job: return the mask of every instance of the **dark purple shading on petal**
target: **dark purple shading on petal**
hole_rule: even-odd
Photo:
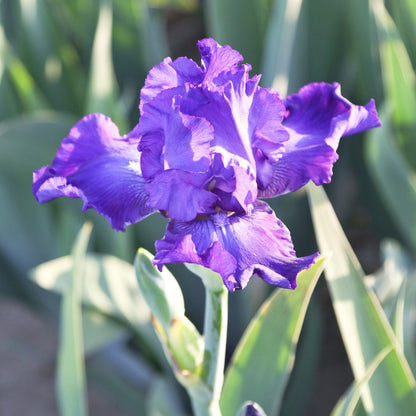
[[[164,239],[156,241],[156,255],[153,262],[160,268],[166,263],[175,262],[186,262],[199,264],[218,272],[222,277],[225,285],[231,291],[244,288],[253,274],[255,274],[270,284],[281,287],[294,289],[296,285],[296,276],[302,270],[307,268],[313,263],[318,253],[306,257],[298,258],[295,254],[289,231],[281,221],[277,219],[270,207],[265,202],[257,201],[251,215],[239,214],[229,216],[224,211],[190,222],[181,222],[171,220],[168,224]]]
[[[213,128],[205,119],[184,114],[179,111],[179,105],[167,116],[165,131],[165,149],[164,154],[165,168],[178,169],[183,169],[192,172],[206,172],[210,164],[210,144],[213,139]]]
[[[214,194],[204,189],[207,178],[207,174],[198,174],[177,169],[170,169],[159,174],[150,182],[145,186],[149,193],[149,205],[153,208],[168,212],[169,216],[174,219],[181,221],[191,221],[199,214],[211,214],[215,212],[215,207],[218,197]]]
[[[339,84],[313,83],[302,88],[299,93],[289,96],[286,101],[287,115],[282,125],[289,131],[290,138],[285,145],[285,152],[281,158],[273,164],[271,183],[265,187],[260,187],[259,197],[272,197],[289,192],[295,191],[311,180],[317,185],[330,182],[332,174],[332,168],[338,157],[336,151],[341,137],[380,126],[373,99],[365,106],[355,106],[341,95]]]
[[[186,99],[187,89],[178,87],[160,93],[158,97],[154,99],[143,107],[143,114],[137,127],[138,132],[141,138],[138,148],[141,153],[141,166],[143,175],[147,180],[167,169],[180,169],[199,173],[208,171],[210,163],[210,145],[213,139],[213,126],[203,117],[195,116],[182,111],[182,107],[186,108],[187,105],[198,106],[198,103],[188,103],[193,100]],[[205,104],[205,97],[204,102],[200,104]]]
[[[273,178],[272,169],[272,164],[280,159],[284,151],[285,144],[289,138],[289,133],[282,125],[282,123],[286,110],[282,100],[279,95],[271,90],[262,88],[257,88],[250,110],[249,117],[249,132],[251,139],[251,144],[256,162],[257,182],[260,189],[264,189],[269,186]]]
[[[93,208],[108,219],[114,229],[123,231],[127,225],[137,222],[154,211],[147,203],[148,195],[144,188],[144,180],[141,174],[139,161],[140,155],[137,150],[138,136],[134,130],[126,136],[120,137],[117,126],[107,117],[101,114],[91,114],[79,121],[71,130],[68,136],[64,139],[50,168],[46,166],[34,172],[32,190],[37,200],[41,203],[47,202],[58,197],[65,196],[76,198],[82,198],[84,202],[83,210]]]
[[[266,416],[265,412],[264,411],[257,403],[253,402],[247,402],[244,407],[242,415],[245,416]]]

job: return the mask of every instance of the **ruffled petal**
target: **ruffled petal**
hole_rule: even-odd
[[[149,193],[149,205],[156,209],[163,211],[167,211],[171,218],[181,221],[191,221],[199,214],[211,214],[215,212],[215,205],[218,199],[216,195],[204,189],[207,179],[207,175],[187,172],[177,169],[171,169],[158,174],[146,187]]]
[[[289,133],[282,125],[286,110],[283,101],[278,94],[269,89],[257,88],[255,92],[249,114],[249,129],[251,140],[251,144],[253,148],[261,149],[262,153],[272,160],[277,161],[283,153],[284,146],[289,138]]]
[[[286,110],[282,100],[279,95],[271,90],[262,88],[257,88],[253,98],[253,102],[250,109],[249,118],[249,131],[256,167],[257,182],[260,189],[264,189],[269,186],[273,178],[272,171],[272,165],[281,158],[284,152],[284,147],[289,138],[289,133],[282,125],[282,123]]]
[[[238,214],[229,216],[224,211],[190,222],[169,221],[164,239],[156,241],[156,255],[153,262],[161,269],[164,263],[177,262],[186,262],[199,264],[218,272],[222,277],[225,285],[231,291],[244,288],[253,274],[255,274],[270,284],[281,287],[294,289],[296,285],[296,276],[300,271],[309,267],[315,260],[317,253],[306,257],[298,258],[295,253],[288,229],[278,220],[269,206],[263,202],[256,201],[252,215]]]
[[[243,57],[238,51],[234,50],[229,46],[220,46],[214,39],[209,38],[198,41],[198,46],[201,56],[201,66],[204,73],[204,83],[208,84],[211,83],[216,84],[216,79],[221,73],[228,72],[234,69],[239,63],[243,61]]]
[[[47,202],[58,197],[65,196],[83,199],[84,203],[83,209],[93,208],[108,219],[114,229],[119,230],[124,230],[125,226],[137,222],[154,211],[148,204],[148,194],[144,187],[145,182],[141,174],[139,159],[140,155],[137,149],[138,137],[134,130],[126,136],[120,137],[116,125],[107,117],[101,114],[91,114],[78,122],[71,130],[68,136],[64,139],[50,168],[46,166],[34,172],[32,190],[37,200],[41,203]]]
[[[330,182],[332,174],[332,168],[338,157],[336,151],[341,137],[363,131],[381,125],[372,99],[365,107],[354,105],[341,95],[339,84],[313,83],[302,88],[299,93],[288,97],[285,103],[288,112],[282,125],[289,131],[290,138],[285,145],[285,152],[281,158],[273,164],[272,179],[268,186],[260,188],[259,197],[272,197],[297,190],[311,180],[317,185]]]
[[[219,155],[222,162],[221,171],[225,169],[233,172],[234,189],[230,195],[223,194],[221,200],[232,200],[240,205],[235,210],[248,212],[257,197],[256,167],[250,135],[248,118],[255,90],[250,90],[251,95],[246,94],[246,83],[247,79],[245,70],[230,74],[229,82],[221,88],[191,90],[187,101],[203,103],[205,99],[206,104],[193,108],[193,115],[206,119],[213,128],[213,139],[211,143],[210,151],[213,156]],[[219,176],[217,167],[213,171],[213,176]],[[227,209],[225,205],[221,205],[222,209]],[[217,192],[216,188],[211,191]]]
[[[202,82],[203,76],[202,70],[199,67],[194,61],[185,57],[181,57],[172,62],[170,57],[164,59],[161,63],[150,70],[140,94],[140,112],[143,113],[143,106],[157,96],[161,91],[185,85],[187,83],[198,84]]]

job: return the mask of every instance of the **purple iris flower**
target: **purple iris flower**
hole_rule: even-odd
[[[35,171],[33,177],[33,193],[40,204],[61,196],[80,198],[84,201],[83,209],[93,208],[108,219],[113,229],[122,230],[156,211],[170,218],[164,239],[156,241],[154,264],[160,268],[167,262],[185,262],[201,264],[219,273],[229,291],[244,288],[253,274],[274,285],[286,288],[296,288],[296,275],[313,263],[318,253],[305,257],[296,257],[289,231],[266,203],[260,200],[295,191],[311,180],[317,185],[330,182],[334,163],[338,157],[336,150],[341,137],[363,131],[380,125],[373,99],[364,107],[354,105],[341,96],[339,84],[314,83],[303,87],[299,92],[284,99],[275,91],[259,87],[260,76],[249,77],[250,65],[242,63],[242,56],[228,46],[220,46],[211,38],[197,42],[202,59],[200,66],[184,57],[173,60],[167,58],[149,72],[140,96],[140,121],[129,134],[121,136],[115,124],[103,114],[90,114],[78,122],[63,141],[52,164]]]

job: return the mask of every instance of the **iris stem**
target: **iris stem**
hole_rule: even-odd
[[[228,315],[228,292],[221,280],[220,285],[213,285],[205,284],[205,295],[204,339],[205,343],[201,375],[202,380],[211,392],[211,397],[207,398],[197,397],[192,398],[195,415],[200,416],[221,416],[219,403],[224,377],[224,367],[226,346]]]

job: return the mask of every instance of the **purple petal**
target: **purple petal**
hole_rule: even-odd
[[[116,230],[124,230],[126,225],[137,222],[154,211],[147,204],[148,195],[144,188],[144,180],[141,174],[139,161],[140,155],[137,149],[138,137],[135,130],[125,136],[121,137],[115,124],[107,117],[101,114],[91,114],[79,121],[71,130],[68,136],[64,139],[50,168],[45,166],[34,173],[32,190],[37,200],[41,203],[47,202],[58,197],[65,196],[83,199],[84,203],[83,209],[93,208],[100,214],[106,217]]]
[[[175,262],[186,262],[200,264],[217,272],[221,275],[226,286],[231,291],[244,288],[254,273],[270,284],[285,288],[296,288],[296,275],[302,270],[307,268],[313,263],[318,253],[306,257],[298,258],[295,254],[289,232],[282,222],[276,218],[270,207],[262,201],[256,201],[252,215],[236,214],[229,216],[224,211],[189,222],[169,221],[164,239],[156,242],[156,255],[153,262],[160,268],[166,263]]]
[[[272,174],[272,180],[269,185],[260,189],[259,197],[271,197],[297,190],[311,180],[317,185],[330,182],[332,174],[332,168],[338,157],[336,151],[341,137],[363,131],[381,125],[372,99],[366,106],[355,106],[341,95],[339,84],[312,83],[302,88],[299,93],[288,97],[286,101],[287,115],[282,125],[289,131],[290,138],[285,145],[285,152],[280,160],[273,164]]]
[[[199,214],[211,214],[215,212],[215,207],[218,197],[214,194],[204,189],[205,184],[207,180],[207,175],[187,172],[177,169],[171,169],[158,174],[151,183],[145,185],[149,193],[149,205],[156,209],[167,211],[171,218],[181,221],[191,221]]]
[[[253,150],[256,163],[257,179],[260,189],[263,189],[270,185],[273,177],[272,172],[272,164],[280,159],[284,151],[285,144],[289,138],[289,133],[282,125],[283,118],[285,114],[285,107],[282,100],[278,94],[270,90],[262,88],[257,88],[250,110],[249,117],[249,124],[251,143]]]
[[[164,99],[154,99],[151,104],[144,107],[144,113],[137,129],[143,136],[138,149],[142,152],[141,164],[144,176],[148,178],[165,169],[181,169],[191,172],[206,172],[210,164],[210,144],[213,139],[213,128],[205,119],[185,114],[180,111],[180,97],[163,97],[167,94],[161,94]],[[171,104],[165,100],[172,100]],[[167,106],[170,110],[166,111]]]
[[[143,113],[143,106],[157,96],[161,91],[175,87],[182,86],[186,83],[191,83],[198,84],[202,82],[203,76],[202,71],[195,62],[190,59],[183,57],[181,57],[172,62],[170,57],[164,59],[161,63],[150,70],[140,94],[140,112]]]
[[[198,46],[201,56],[202,63],[201,64],[202,68],[205,73],[204,80],[205,83],[215,83],[216,79],[221,73],[228,72],[236,68],[239,63],[243,61],[243,57],[238,51],[234,50],[229,46],[221,46],[214,40],[209,38],[198,41]]]
[[[251,95],[246,94],[246,73],[241,71],[230,75],[229,83],[222,88],[216,88],[212,90],[202,89],[190,91],[190,98],[194,102],[205,103],[192,109],[194,115],[206,119],[213,128],[213,139],[210,150],[213,156],[220,155],[218,159],[222,161],[222,165],[219,170],[232,170],[235,181],[235,187],[230,196],[222,195],[222,200],[231,199],[239,205],[235,210],[248,212],[251,205],[257,197],[256,166],[251,141],[248,118],[253,99],[254,91],[250,91]],[[213,176],[224,176],[223,172],[219,174],[217,169],[213,169]],[[222,205],[222,209],[229,209]],[[217,192],[216,188],[211,191]]]
[[[247,402],[243,408],[242,411],[242,416],[266,416],[265,412],[264,411],[257,403],[253,402]]]

